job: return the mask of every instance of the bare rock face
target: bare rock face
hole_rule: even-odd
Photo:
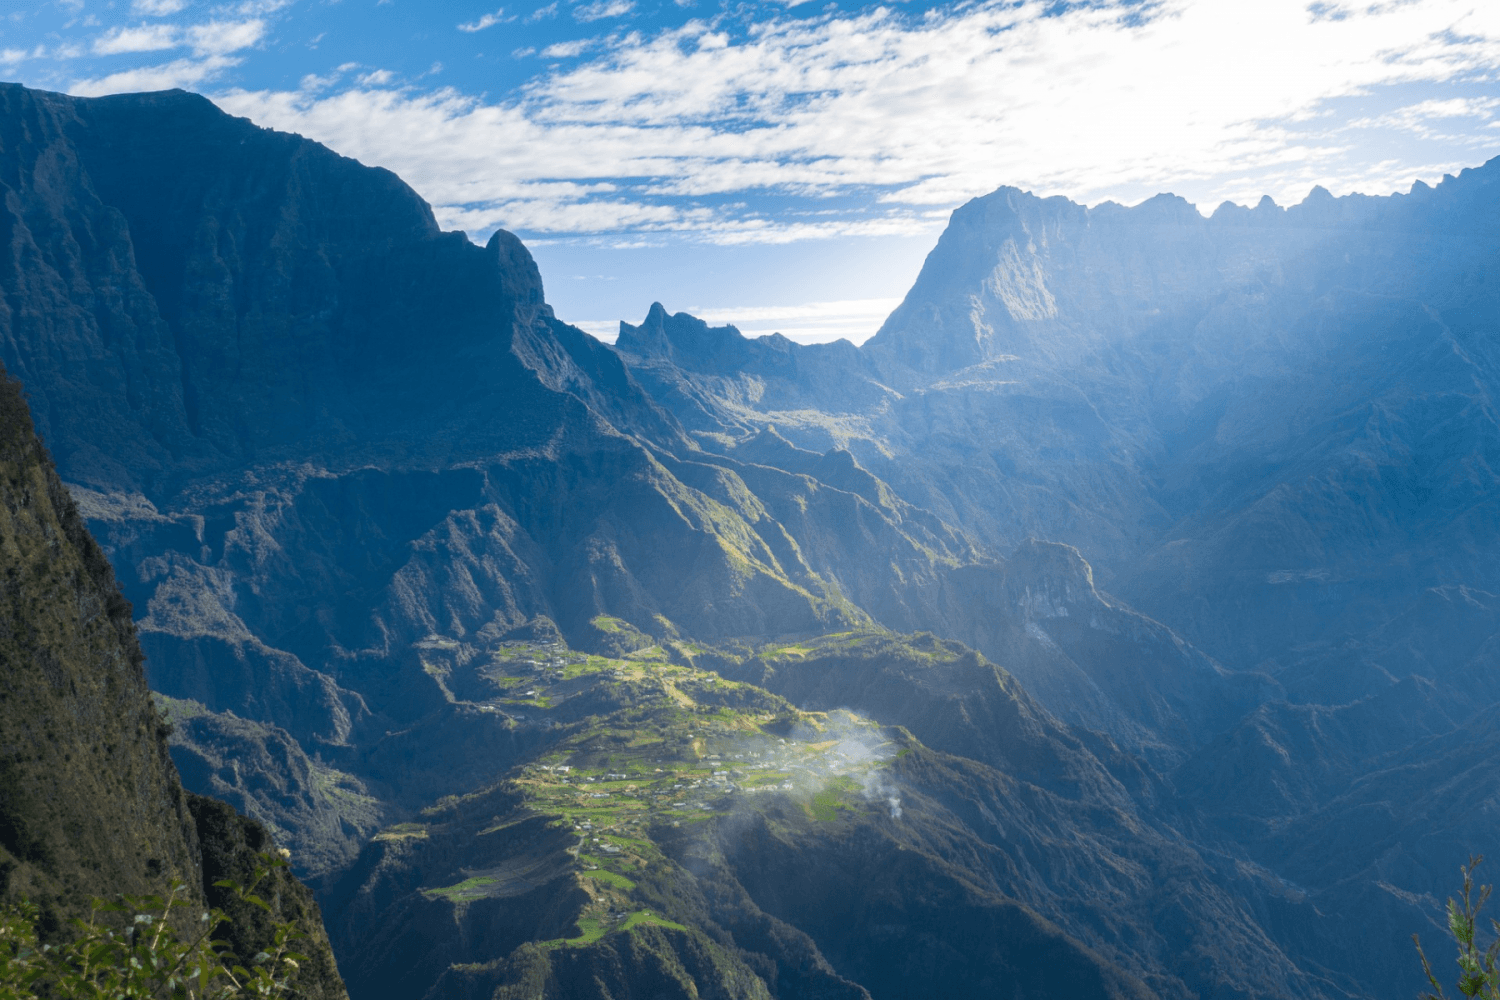
[[[740,445],[767,426],[805,450],[846,449],[908,503],[927,509],[998,554],[1035,537],[1076,546],[1105,590],[1160,621],[1231,669],[1290,663],[1294,649],[1366,634],[1402,612],[1427,586],[1462,585],[1494,592],[1494,485],[1487,471],[1499,432],[1487,402],[1498,382],[1488,343],[1498,308],[1491,272],[1500,162],[1398,196],[1334,198],[1321,188],[1292,208],[1223,206],[1207,219],[1179,198],[1163,195],[1131,208],[1108,204],[1091,208],[1006,187],[957,209],[912,289],[875,336],[841,362],[845,385],[876,383],[889,389],[884,399],[850,405],[806,375],[823,348],[796,348],[774,369],[758,359],[770,346],[734,347],[723,332],[692,334],[692,317],[651,316],[620,348],[658,398],[711,445],[717,433]],[[717,345],[696,355],[683,348],[690,341]]]
[[[1111,591],[1170,626],[1229,666],[1287,663],[1290,649],[1370,632],[1404,610],[1425,587],[1456,584],[1495,590],[1492,568],[1476,555],[1495,545],[1487,458],[1500,436],[1486,402],[1498,379],[1487,345],[1498,306],[1487,262],[1495,252],[1499,162],[1394,197],[1333,197],[1319,188],[1292,208],[1224,206],[1206,219],[1181,200],[1163,195],[1130,209],[1108,204],[1091,209],[1006,188],[959,208],[906,300],[862,349],[893,384],[921,396],[881,432],[911,455],[908,478],[893,482],[903,496],[988,539],[1017,530],[1078,546]],[[927,499],[953,484],[958,496],[945,505]]]

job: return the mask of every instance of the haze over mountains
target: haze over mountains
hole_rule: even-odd
[[[1408,935],[1431,929],[1460,862],[1495,839],[1500,582],[1496,567],[1497,162],[1393,199],[1313,195],[1296,208],[1224,206],[1207,219],[1174,197],[1093,209],[1004,188],[959,209],[906,300],[863,347],[752,340],[657,306],[609,348],[553,316],[527,249],[503,232],[482,248],[440,228],[400,179],[174,92],[86,100],[0,87],[5,236],[0,360],[23,383],[39,430],[134,605],[151,684],[178,725],[172,754],[190,789],[224,796],[274,828],[319,890],[350,995],[847,997],[1038,996],[1404,997],[1419,984]]]

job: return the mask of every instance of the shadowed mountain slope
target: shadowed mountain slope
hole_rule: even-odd
[[[234,907],[213,883],[227,877],[248,884],[259,854],[276,848],[266,830],[219,801],[185,793],[167,751],[167,726],[151,703],[128,604],[117,590],[109,564],[89,533],[35,434],[19,386],[0,371],[0,565],[4,578],[0,643],[0,898],[38,904],[43,937],[66,935],[68,918],[89,916],[92,898],[111,900],[119,893],[167,895],[169,881],[181,879],[184,899],[199,912],[212,904],[228,907],[233,920],[219,932],[239,955],[249,957],[271,945],[271,918],[291,921],[307,936],[298,948],[309,956],[294,980],[298,996],[335,1000],[346,997],[313,894],[281,868],[258,891],[272,903],[271,915]]]
[[[1500,302],[1493,272],[1500,170],[1500,160],[1399,196],[1333,198],[1320,188],[1294,208],[1223,206],[1209,219],[1167,194],[1130,208],[1107,203],[1094,209],[1005,187],[958,209],[902,305],[865,345],[722,347],[734,333],[654,310],[641,328],[623,326],[619,349],[661,401],[696,431],[708,413],[719,424],[704,442],[733,453],[767,425],[803,449],[846,448],[900,495],[1002,552],[1030,537],[1076,545],[1108,589],[1233,668],[1286,660],[1296,648],[1363,635],[1402,611],[1426,586],[1459,585],[1493,590],[1497,379],[1493,340]],[[887,386],[885,396],[852,404],[824,387],[841,366],[843,384]]]
[[[451,700],[414,645],[433,636],[479,645],[544,616],[578,645],[614,648],[625,633],[596,630],[599,615],[626,620],[636,636],[812,633],[869,620],[852,589],[882,587],[846,572],[873,539],[916,579],[960,560],[967,542],[932,519],[910,518],[908,507],[761,470],[753,490],[731,460],[702,465],[679,425],[642,392],[612,350],[552,317],[533,260],[516,239],[500,232],[483,249],[436,227],[429,208],[395,176],[345,159],[316,144],[226,116],[200,97],[176,92],[84,100],[7,87],[0,94],[10,255],[0,266],[8,310],[0,318],[0,352],[35,399],[39,425],[144,615],[140,627],[156,684],[164,693],[280,726],[299,740],[343,746],[359,728],[438,712]]]
[[[1297,968],[1257,921],[1256,910],[1277,909],[1279,885],[1263,870],[1220,865],[1141,812],[1133,797],[1080,740],[1040,709],[1005,672],[955,643],[883,633],[843,634],[738,652],[700,651],[715,673],[643,656],[622,662],[566,655],[568,682],[540,682],[534,714],[559,721],[556,740],[494,786],[452,799],[382,833],[327,897],[334,937],[359,973],[351,988],[370,997],[415,993],[438,977],[428,995],[602,996],[602,989],[639,990],[641,980],[607,972],[644,948],[654,969],[699,963],[695,982],[747,982],[747,968],[776,996],[950,997],[1019,991],[1029,996],[1326,996],[1326,982]],[[510,654],[524,663],[535,647]],[[883,728],[876,717],[910,728]]]

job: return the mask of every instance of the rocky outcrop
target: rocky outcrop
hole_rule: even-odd
[[[379,826],[383,809],[360,780],[308,755],[298,741],[283,729],[225,713],[210,713],[201,704],[156,696],[157,701],[172,728],[169,742],[171,755],[184,784],[226,803],[265,828],[281,847],[289,850],[298,872],[311,879],[346,866]]]
[[[535,263],[515,237],[499,232],[483,248],[437,228],[428,207],[402,182],[298,137],[268,132],[182,92],[83,100],[11,87],[0,90],[0,131],[11,255],[0,261],[0,355],[32,393],[40,427],[136,608],[153,684],[167,695],[284,730],[311,754],[376,780],[376,743],[456,711],[492,745],[510,745],[510,719],[451,707],[462,700],[443,678],[475,663],[515,628],[545,617],[578,647],[612,643],[592,623],[613,617],[646,644],[661,638],[816,632],[869,621],[861,602],[904,599],[862,567],[870,538],[901,549],[902,572],[920,579],[959,559],[967,542],[931,519],[842,477],[835,489],[718,456],[705,463],[679,424],[645,393],[615,352],[552,316]],[[404,759],[403,773],[451,773],[443,750],[425,764]]]

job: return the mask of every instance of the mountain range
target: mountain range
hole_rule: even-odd
[[[316,890],[350,997],[909,997],[963,996],[1398,997],[1421,985],[1409,934],[1435,932],[1458,865],[1494,840],[1497,643],[1495,412],[1499,161],[1387,199],[1314,192],[1297,207],[1223,205],[1207,218],[1176,197],[1091,208],[1006,188],[958,208],[904,302],[863,346],[754,339],[657,306],[609,346],[556,318],[523,243],[500,231],[482,247],[441,228],[401,179],[177,92],[84,99],[0,86],[1,351],[72,499],[115,567],[184,783],[266,824]]]

